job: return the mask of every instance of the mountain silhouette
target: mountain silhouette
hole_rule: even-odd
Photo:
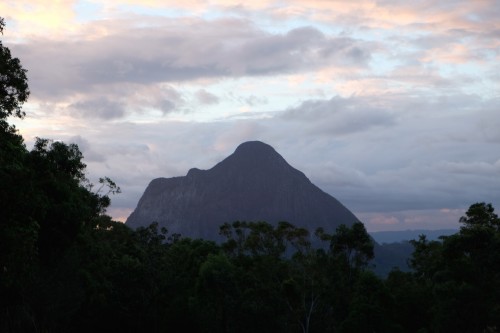
[[[287,221],[297,226],[306,228],[313,233],[317,227],[322,227],[328,232],[333,232],[341,224],[352,225],[358,219],[336,199],[315,186],[303,173],[289,165],[270,145],[257,141],[251,141],[240,144],[234,153],[209,170],[191,169],[185,177],[157,178],[150,182],[133,213],[127,219],[126,224],[133,228],[146,226],[155,221],[168,229],[170,233],[180,233],[182,236],[220,241],[219,226],[226,222],[241,221],[266,221],[273,224],[283,221]]]

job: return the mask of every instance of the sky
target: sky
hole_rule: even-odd
[[[7,22],[2,40],[27,70],[31,93],[24,120],[11,119],[31,148],[36,136],[78,144],[84,155],[89,179],[94,182],[107,175],[121,187],[122,193],[113,197],[108,213],[123,222],[133,210],[149,182],[154,178],[184,176],[190,168],[209,169],[232,153],[240,143],[256,139],[270,144],[294,167],[302,171],[316,185],[339,200],[365,224],[368,231],[459,228],[459,219],[474,202],[487,202],[500,209],[500,4],[500,0],[380,1],[301,0],[274,1],[185,0],[1,0],[0,15]]]

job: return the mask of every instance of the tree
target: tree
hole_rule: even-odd
[[[487,204],[483,202],[479,203],[476,203],[470,206],[466,213],[466,216],[462,216],[459,221],[463,225],[461,229],[464,231],[479,227],[490,228],[496,231],[500,231],[500,219],[497,214],[494,213],[494,209],[491,203]]]
[[[426,235],[420,235],[418,240],[411,240],[410,243],[414,246],[414,251],[411,258],[409,260],[409,264],[417,278],[428,281],[432,279],[436,273],[442,266],[441,260],[442,256],[442,241],[428,241]]]
[[[310,249],[309,232],[303,228],[299,228],[287,222],[280,222],[275,226],[265,222],[237,222],[231,224],[227,223],[220,227],[220,233],[228,239],[222,246],[235,266],[240,269],[238,277],[242,288],[241,293],[245,295],[242,303],[241,320],[242,324],[239,331],[250,332],[254,331],[265,332],[290,331],[302,324],[303,314],[303,302],[296,302],[303,290],[302,283],[309,283],[303,280],[303,269],[309,269],[308,263],[297,261],[297,266],[292,269],[290,257],[294,255],[306,255]],[[262,318],[258,323],[254,318]]]
[[[401,332],[401,329],[394,324],[392,311],[394,307],[393,300],[390,295],[389,291],[382,280],[370,271],[365,271],[361,273],[354,287],[354,292],[352,301],[349,307],[349,312],[347,317],[342,323],[340,327],[340,332]]]
[[[289,278],[284,281],[282,285],[286,302],[293,318],[297,321],[303,333],[309,333],[314,325],[320,320],[316,319],[313,323],[313,317],[319,317],[319,314],[324,315],[328,308],[324,303],[323,297],[329,288],[330,278],[328,271],[327,259],[322,251],[318,251],[310,248],[305,251],[301,251],[294,254],[290,261]]]
[[[229,254],[239,256],[247,255],[258,256],[269,256],[277,259],[281,258],[285,255],[291,255],[293,251],[301,252],[310,245],[308,240],[309,232],[303,228],[299,228],[287,222],[281,221],[276,227],[264,221],[256,222],[236,221],[231,224],[227,223],[223,224],[220,228],[220,234],[228,239],[223,245],[224,248]]]
[[[204,317],[202,320],[204,328],[207,332],[224,332],[239,331],[236,329],[238,321],[234,317],[239,312],[237,306],[239,302],[238,287],[236,281],[236,268],[224,254],[212,254],[207,257],[205,262],[200,266],[198,279],[196,284],[198,305],[200,315]]]
[[[21,108],[24,102],[26,102],[29,96],[30,92],[28,87],[27,70],[22,67],[19,59],[12,57],[9,48],[4,46],[0,40],[0,120],[12,115],[22,119],[25,115],[25,113]],[[0,33],[3,33],[3,29],[5,25],[4,19],[0,17]]]
[[[414,270],[413,274],[423,291],[428,289],[428,294],[432,295],[431,307],[432,319],[429,329],[438,332],[449,332],[453,331],[470,332],[483,332],[489,327],[500,327],[500,292],[500,269],[500,240],[499,221],[491,204],[474,203],[460,220],[463,225],[458,233],[450,236],[442,236],[440,241],[427,241],[424,235],[418,241],[411,241],[415,248],[410,264]]]
[[[410,272],[404,272],[398,269],[394,269],[389,274],[385,282],[394,300],[393,316],[392,321],[396,324],[400,326],[402,332],[428,332],[424,329],[431,323],[433,314],[432,309],[433,302],[432,291],[429,287],[420,280],[415,278],[415,275]]]
[[[18,59],[12,57],[9,49],[0,42],[0,210],[2,215],[0,221],[0,332],[33,331],[66,331],[85,307],[86,298],[102,298],[103,291],[111,288],[94,287],[107,284],[99,282],[106,271],[105,263],[98,267],[97,262],[106,262],[104,258],[112,258],[107,253],[99,258],[87,254],[86,249],[98,249],[98,234],[112,232],[118,235],[117,230],[124,231],[103,214],[110,203],[108,195],[119,192],[118,186],[108,178],[102,178],[100,182],[102,187],[93,193],[85,178],[85,167],[82,154],[76,145],[37,138],[34,148],[30,152],[26,149],[22,136],[6,121],[9,116],[23,118],[25,114],[21,108],[29,95],[26,73]],[[0,17],[0,33],[3,33],[4,20]],[[93,300],[88,304],[97,304]]]
[[[200,268],[207,260],[210,255],[214,255],[220,252],[218,245],[211,241],[207,241],[199,239],[193,240],[189,238],[180,238],[172,243],[168,248],[165,261],[166,268],[164,272],[162,282],[164,286],[160,295],[163,312],[161,315],[165,323],[165,326],[176,327],[182,327],[184,331],[195,332],[204,331],[206,315],[204,311],[205,307],[204,297],[207,295],[200,295],[200,291],[197,287],[199,278]]]
[[[329,247],[330,254],[347,270],[347,278],[350,284],[352,283],[354,277],[353,275],[366,267],[369,261],[374,258],[373,242],[366,230],[363,223],[359,222],[355,222],[350,228],[343,224],[338,227],[333,235],[326,234],[322,228],[316,229],[316,234],[321,240],[330,242]]]

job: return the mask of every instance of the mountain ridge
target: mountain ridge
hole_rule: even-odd
[[[300,171],[294,168],[271,146],[259,141],[249,141],[239,145],[233,153],[208,170],[190,169],[185,176],[153,179],[147,187],[136,208],[127,220],[127,224],[132,227],[146,226],[155,221],[168,229],[170,233],[178,233],[187,237],[219,240],[218,227],[224,223],[238,220],[255,221],[266,221],[272,224],[284,221],[306,228],[312,232],[319,226],[332,233],[339,224],[352,225],[358,219],[336,199],[316,186]]]

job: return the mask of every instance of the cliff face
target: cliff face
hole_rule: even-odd
[[[301,172],[292,167],[270,146],[261,142],[253,141],[241,144],[234,153],[209,170],[191,169],[185,177],[159,178],[151,181],[134,211],[125,222],[132,227],[146,226],[155,221],[168,229],[170,233],[178,233],[187,237],[219,240],[218,229],[224,222],[243,221],[266,221],[270,223],[286,221],[312,231],[321,226],[327,231],[333,232],[340,223],[350,225],[358,219],[337,200],[317,187]]]

